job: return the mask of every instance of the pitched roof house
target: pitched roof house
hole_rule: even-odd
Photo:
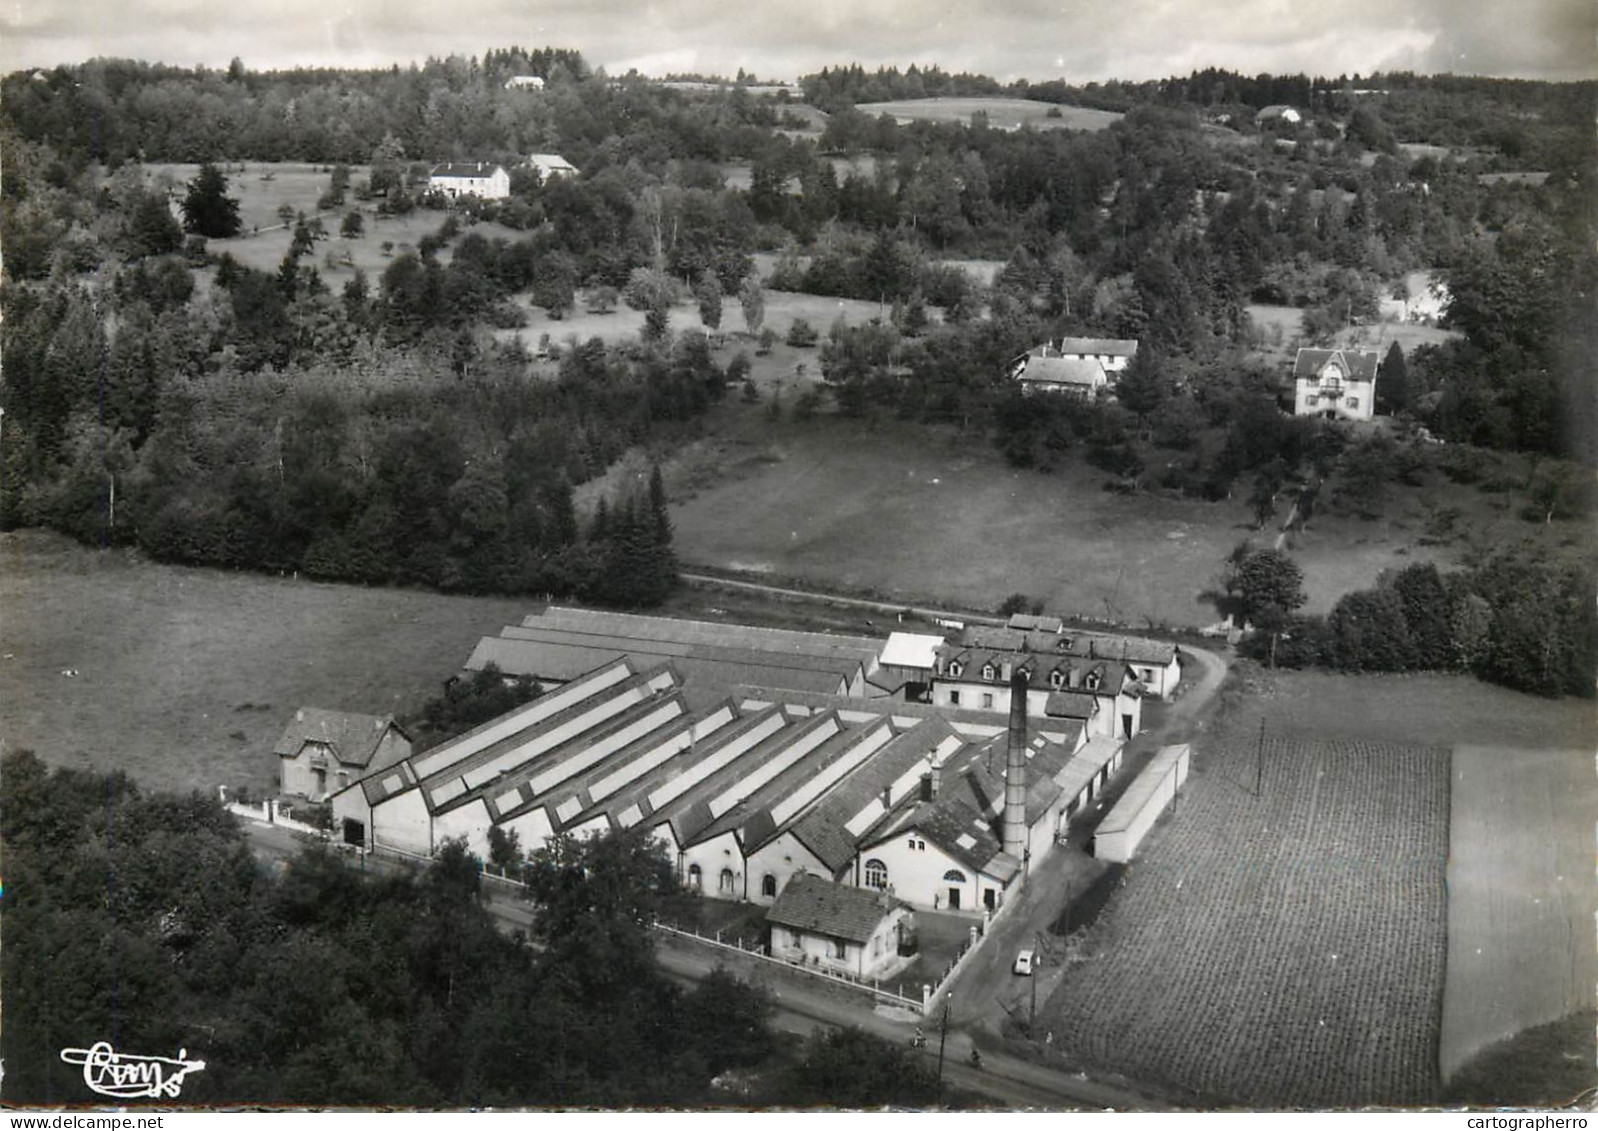
[[[771,929],[772,956],[843,972],[862,978],[885,976],[908,964],[912,956],[904,952],[914,930],[914,917],[907,905],[885,893],[841,885],[816,875],[800,874],[791,879],[765,917]]]
[[[1294,414],[1298,416],[1322,416],[1329,419],[1368,420],[1373,417],[1379,356],[1375,351],[1300,348],[1296,356],[1294,368]]]
[[[1302,115],[1297,109],[1291,106],[1282,104],[1274,104],[1262,108],[1255,116],[1255,121],[1257,125],[1275,122],[1281,122],[1291,124],[1296,124],[1302,121]]]
[[[579,176],[579,170],[562,156],[557,154],[539,154],[528,155],[527,164],[538,172],[542,180],[546,182],[555,176]]]
[[[503,166],[478,162],[461,162],[436,165],[430,173],[428,190],[441,192],[450,197],[475,196],[488,200],[504,199],[510,196],[509,176]]]
[[[273,748],[278,757],[280,793],[321,800],[357,779],[402,760],[411,754],[411,741],[391,716],[373,716],[313,708],[299,708]]]

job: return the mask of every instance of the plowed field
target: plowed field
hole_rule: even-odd
[[[1288,738],[1265,742],[1261,796],[1255,796],[1255,742],[1214,740],[1201,754],[1174,816],[1166,814],[1129,870],[1125,887],[1084,939],[1086,959],[1068,971],[1047,1007],[1048,1023],[1072,1051],[1133,1078],[1165,1081],[1216,1105],[1318,1108],[1426,1103],[1437,1097],[1437,1056],[1446,941],[1444,872],[1448,843],[1448,752],[1379,742]]]

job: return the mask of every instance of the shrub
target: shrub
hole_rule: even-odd
[[[813,347],[819,339],[819,333],[805,318],[795,318],[791,324],[785,340],[789,346],[804,348]]]

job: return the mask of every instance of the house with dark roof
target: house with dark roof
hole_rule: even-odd
[[[1132,636],[1068,629],[1058,618],[1016,613],[1010,617],[1007,628],[1028,633],[1027,640],[1041,651],[1090,659],[1122,661],[1134,672],[1146,695],[1165,698],[1173,694],[1181,679],[1180,649],[1174,642]]]
[[[818,875],[796,875],[765,914],[770,930],[770,952],[773,957],[848,974],[860,978],[886,977],[902,968],[913,960],[914,915],[906,904],[882,891],[873,891],[838,884]]]
[[[507,199],[510,194],[509,176],[503,166],[478,162],[454,162],[437,165],[430,172],[428,188],[450,197],[475,196],[487,200]]]
[[[1131,665],[1114,654],[1101,656],[1079,647],[1072,635],[972,625],[963,632],[960,641],[937,648],[937,663],[932,676],[931,698],[934,705],[995,712],[1009,712],[1012,674],[1021,673],[1027,684],[1028,715],[1047,716],[1050,696],[1064,690],[1093,696],[1096,705],[1090,713],[1052,716],[1064,720],[1075,719],[1082,724],[1088,738],[1098,734],[1129,739],[1140,731],[1143,687]]]
[[[1138,351],[1137,340],[1082,338],[1068,338],[1046,342],[1011,360],[1006,369],[1007,375],[1027,392],[1053,392],[1094,399],[1106,388],[1113,388]]]
[[[281,794],[321,801],[367,774],[392,765],[411,754],[411,740],[390,716],[374,716],[313,708],[299,708],[272,750],[279,760],[279,787]]]
[[[1294,384],[1294,415],[1299,416],[1319,416],[1329,419],[1370,420],[1374,414],[1375,394],[1379,356],[1375,351],[1300,348],[1296,354],[1293,372]]]

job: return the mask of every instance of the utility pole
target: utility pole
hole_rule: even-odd
[[[1256,771],[1256,797],[1261,796],[1262,788],[1263,756],[1263,747],[1266,722],[1263,716],[1260,723],[1260,730],[1257,748]]]
[[[940,1031],[940,1038],[937,1073],[940,1085],[943,1079],[942,1075],[950,1009],[950,1001],[946,996]]]

